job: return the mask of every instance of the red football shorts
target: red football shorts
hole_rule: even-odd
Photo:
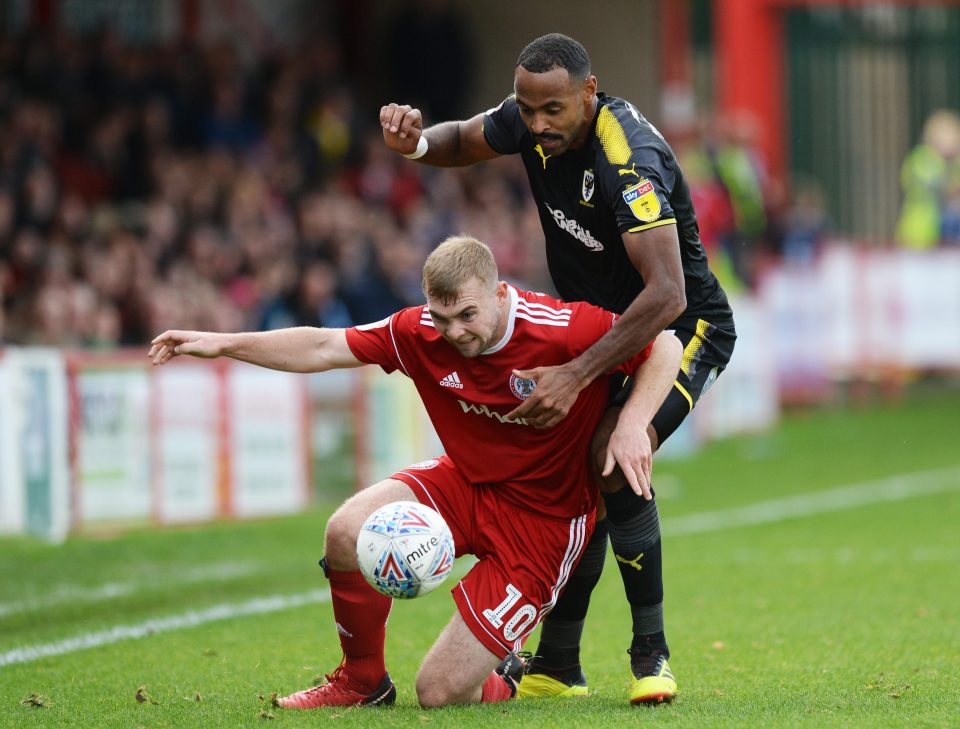
[[[391,476],[410,486],[420,502],[437,510],[449,525],[455,541],[456,557],[473,553],[479,561],[452,590],[460,614],[477,639],[493,653],[502,658],[509,652],[518,650],[542,618],[551,610],[579,559],[594,527],[594,513],[567,519],[544,517],[505,502],[495,485],[476,485],[469,483],[446,455],[410,467]]]

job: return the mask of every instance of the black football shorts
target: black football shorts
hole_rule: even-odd
[[[673,323],[672,330],[684,347],[680,371],[667,397],[653,418],[652,423],[661,444],[673,433],[692,410],[695,404],[724,370],[732,355],[737,335],[732,321],[728,320],[721,325],[716,325],[701,319],[683,319]],[[632,388],[633,378],[613,378],[611,406],[622,406]]]

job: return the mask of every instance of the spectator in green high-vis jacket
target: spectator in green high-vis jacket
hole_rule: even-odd
[[[925,123],[922,142],[908,153],[901,168],[901,184],[904,194],[904,200],[896,230],[896,241],[904,247],[923,250],[938,246],[946,233],[956,222],[951,218],[959,213],[951,207],[951,200],[955,200],[960,192],[960,117],[953,111],[941,110],[932,114]]]

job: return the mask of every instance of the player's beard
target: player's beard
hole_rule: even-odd
[[[472,337],[469,341],[461,343],[462,342],[452,342],[462,356],[469,358],[478,356],[486,347],[484,343],[477,337]]]

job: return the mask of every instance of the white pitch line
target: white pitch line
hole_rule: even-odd
[[[110,644],[129,639],[136,639],[156,634],[194,627],[211,622],[267,613],[330,601],[330,593],[327,588],[293,595],[279,595],[257,598],[236,604],[219,604],[206,609],[153,619],[134,625],[118,626],[98,632],[83,634],[56,642],[12,649],[0,655],[0,667],[27,662]]]
[[[689,535],[770,523],[875,504],[899,501],[911,498],[960,490],[960,466],[942,469],[900,475],[827,490],[803,494],[797,496],[760,502],[739,507],[698,513],[663,520],[662,532],[669,537]]]
[[[279,611],[330,601],[330,589],[320,589],[293,595],[275,595],[251,599],[241,603],[228,603],[213,606],[204,610],[192,611],[176,615],[148,620],[134,625],[119,626],[93,633],[87,633],[51,643],[15,648],[0,654],[0,668],[9,665],[31,662],[39,659],[102,646],[130,639],[137,639],[160,633],[195,627],[207,623]],[[472,555],[465,555],[455,566],[449,579],[460,579],[476,561]]]
[[[74,585],[62,585],[47,595],[38,596],[11,603],[0,603],[0,617],[15,613],[46,608],[66,603],[85,602],[97,602],[135,594],[147,588],[156,588],[160,583],[164,587],[180,584],[225,580],[249,575],[258,571],[264,565],[254,562],[222,562],[197,566],[166,575],[158,582],[156,578],[149,581],[109,582],[89,587]],[[142,570],[148,573],[151,569],[151,565],[143,565]]]

